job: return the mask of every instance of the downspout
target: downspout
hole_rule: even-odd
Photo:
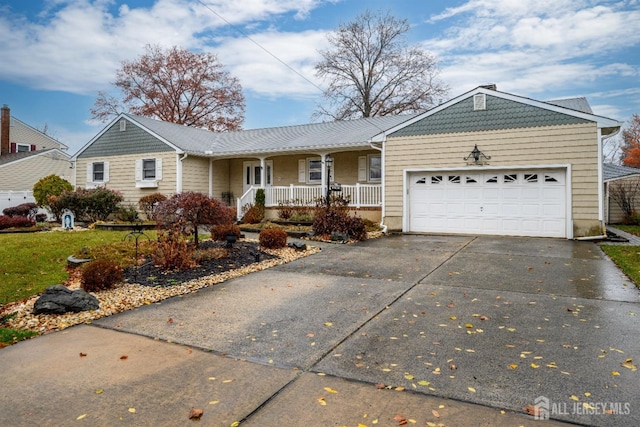
[[[380,226],[382,229],[382,233],[387,234],[387,227],[384,223],[385,214],[386,210],[385,197],[385,156],[384,145],[381,141],[379,148],[374,142],[370,142],[370,147],[381,152],[381,215]]]
[[[183,167],[182,162],[188,157],[188,153],[183,153],[183,157],[180,157],[180,153],[177,153],[176,156],[177,161],[176,180],[176,193],[180,193],[182,192],[183,176]]]
[[[599,144],[598,145],[598,196],[599,204],[598,208],[599,220],[601,221],[603,234],[600,238],[607,238],[606,229],[606,219],[604,213],[604,205],[605,199],[603,183],[603,152],[604,140],[615,136],[621,131],[619,126],[615,131],[605,136],[602,135],[602,129],[598,127],[597,132]]]

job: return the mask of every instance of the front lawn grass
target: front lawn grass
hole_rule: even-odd
[[[640,246],[610,245],[601,245],[600,247],[622,270],[639,288],[640,286]],[[639,230],[640,230],[640,227],[634,226]],[[625,231],[629,232],[631,231],[625,230]]]
[[[116,245],[117,250],[108,250],[107,252],[118,259],[125,257],[122,253],[129,249],[132,255],[135,245],[134,241],[122,242],[128,232],[97,230],[80,231],[4,234],[0,235],[0,279],[0,305],[25,299],[42,292],[49,286],[62,283],[69,277],[66,268],[68,255],[74,255],[79,256],[86,247],[90,255],[94,252],[105,253],[104,249],[97,250],[101,247]],[[153,241],[156,237],[155,231],[147,233]],[[143,240],[140,239],[141,246],[145,246]]]
[[[0,349],[4,344],[9,345],[32,337],[38,335],[37,333],[29,330],[24,330],[10,329],[0,328]]]

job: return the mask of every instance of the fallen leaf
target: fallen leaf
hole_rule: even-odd
[[[231,427],[237,427],[241,424],[240,423],[239,421],[237,421],[233,422],[230,426]]]
[[[532,363],[530,364],[531,368],[535,369],[539,368],[539,365],[535,364],[536,363]]]
[[[333,323],[331,322],[325,322],[324,325],[328,327],[334,326],[333,325]]]
[[[128,410],[128,412],[132,413],[136,413],[136,409],[132,407],[131,406]]]
[[[85,353],[80,352],[79,355],[81,357],[85,357],[88,355]]]
[[[120,358],[120,360],[127,360],[128,358],[128,356],[126,355],[122,355]]]
[[[384,389],[386,387],[385,384],[381,383],[376,383],[375,385],[376,389]]]
[[[405,389],[405,387],[400,386],[398,387],[397,387],[393,390],[398,391],[404,391]]]
[[[432,414],[435,416],[433,417],[440,418],[440,415],[438,411],[434,410],[432,410]]]
[[[410,374],[406,374],[405,373],[404,378],[408,380],[413,380],[414,378],[414,376]]]
[[[195,408],[191,408],[189,414],[189,419],[193,419],[198,420],[202,417],[203,413],[203,410],[201,409]]]
[[[516,364],[510,364],[509,366],[509,370],[510,369],[514,370],[517,369],[518,365]]]
[[[420,380],[422,381],[418,381],[418,385],[425,386],[429,386],[430,384],[430,382],[425,380]]]
[[[490,319],[488,317],[483,315],[484,316],[480,316],[480,320],[484,320],[483,321]]]
[[[95,392],[95,394],[100,394],[104,393],[104,389],[97,389]]]
[[[527,414],[531,416],[538,417],[540,414],[540,408],[539,406],[531,405],[527,405],[522,408]]]
[[[468,389],[469,391],[474,393],[476,392],[475,388],[471,387],[468,387]]]
[[[320,403],[320,405],[324,406],[328,405],[327,404],[324,397],[321,397],[316,400]]]
[[[88,414],[83,414],[79,416],[76,419],[76,420],[80,420],[85,418],[87,415]]]
[[[466,323],[465,326],[468,330],[469,329],[473,328],[473,324],[469,323]]]
[[[328,392],[329,393],[336,394],[339,392],[329,387],[324,387],[324,390]]]
[[[168,318],[167,323],[174,323],[174,322],[173,318],[169,317],[171,318]]]
[[[618,376],[621,374],[617,371],[613,371],[611,372],[612,376]]]
[[[621,366],[631,370],[632,371],[637,371],[637,366],[632,363],[634,361],[630,358],[629,358],[624,361],[626,362],[621,363]]]
[[[579,401],[579,398],[577,396],[573,395],[572,396],[571,394],[570,399],[574,401]]]
[[[401,414],[397,414],[393,419],[394,419],[394,421],[398,422],[399,425],[406,425],[407,423],[407,419],[403,416]]]

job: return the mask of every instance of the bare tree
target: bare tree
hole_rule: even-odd
[[[438,79],[439,71],[435,56],[417,46],[407,46],[404,35],[411,27],[406,19],[398,19],[387,13],[365,11],[352,22],[340,25],[338,29],[328,35],[329,49],[320,51],[323,60],[315,66],[316,75],[327,82],[328,86],[324,93],[326,104],[320,106],[314,115],[317,119],[327,115],[335,120],[391,115],[402,113],[423,111],[437,104],[448,92],[448,87]]]
[[[147,45],[145,53],[133,61],[123,61],[121,68],[117,73],[114,85],[122,92],[122,99],[111,96],[104,92],[100,92],[90,112],[96,120],[107,121],[121,112],[126,111],[142,116],[158,118],[165,121],[217,131],[240,130],[244,119],[244,96],[238,79],[231,76],[213,54],[195,53],[175,46],[165,51],[158,46]]]
[[[624,213],[625,217],[625,222],[629,222],[636,212],[635,205],[636,201],[636,197],[640,192],[640,179],[636,178],[632,179],[624,179],[614,182],[609,185],[609,197],[615,201]]]

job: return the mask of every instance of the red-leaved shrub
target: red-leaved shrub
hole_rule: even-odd
[[[113,288],[115,284],[123,280],[123,271],[122,267],[113,261],[105,259],[98,259],[87,264],[83,267],[81,277],[81,288],[88,292],[94,292]]]
[[[30,227],[35,225],[35,221],[33,218],[24,216],[13,216],[13,217],[2,215],[0,218],[0,229],[17,228],[26,227]]]
[[[266,229],[261,231],[259,235],[259,242],[262,247],[272,249],[284,248],[287,244],[287,234],[285,230],[281,229],[277,229]]]

